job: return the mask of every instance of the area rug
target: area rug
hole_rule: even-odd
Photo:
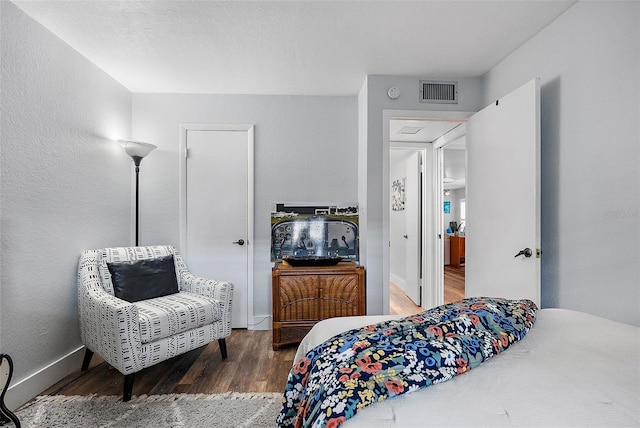
[[[275,421],[282,404],[282,393],[226,393],[224,394],[177,394],[142,396],[133,397],[129,402],[123,403],[120,396],[41,396],[24,406],[16,412],[23,427],[46,427],[50,428],[67,427],[118,427],[145,428],[184,427],[188,428],[217,427],[275,427]]]

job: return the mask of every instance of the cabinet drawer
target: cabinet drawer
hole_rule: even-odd
[[[318,283],[319,281],[317,276],[284,276],[280,277],[277,299],[273,302],[275,306],[277,303],[279,315],[277,321],[300,320],[317,320],[319,316],[318,299],[319,292]]]
[[[319,319],[324,319],[333,317],[361,315],[361,300],[360,296],[361,286],[359,285],[358,276],[354,275],[335,275],[320,277],[320,309]]]

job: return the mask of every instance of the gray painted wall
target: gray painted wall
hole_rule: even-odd
[[[82,250],[104,246],[128,244],[131,218],[131,160],[112,139],[129,137],[131,122],[131,96],[127,90],[9,2],[0,3],[1,26],[1,114],[0,201],[2,209],[0,224],[0,350],[11,355],[15,364],[13,387],[7,398],[9,406],[22,403],[49,386],[71,370],[78,368],[68,356],[76,353],[80,345],[76,290],[77,262]]]
[[[270,214],[273,202],[357,202],[357,97],[205,95],[133,94],[133,137],[158,145],[159,149],[144,160],[141,186],[144,190],[141,199],[141,240],[142,244],[165,243],[179,246],[179,123],[255,124],[255,166],[254,315],[257,323],[256,328],[271,329],[271,269],[273,265],[270,259]]]
[[[488,104],[534,77],[541,77],[542,160],[542,305],[580,310],[640,326],[640,96],[640,2],[579,2],[549,26],[486,74],[484,104]]]

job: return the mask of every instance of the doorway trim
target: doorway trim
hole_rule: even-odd
[[[431,143],[421,142],[390,142],[389,150],[402,150],[416,152],[421,154],[420,171],[420,211],[421,215],[419,228],[420,232],[419,242],[421,255],[428,254],[427,252],[430,247],[430,243],[427,238],[432,234],[431,228],[432,224],[431,218],[431,214],[433,210],[431,194],[432,178],[430,171],[433,160],[433,151]],[[425,291],[430,286],[431,276],[426,274],[431,271],[431,260],[426,257],[423,257],[419,260],[421,276],[419,278],[419,285],[421,288],[419,299],[419,305],[424,307],[427,303],[425,300]],[[390,281],[391,283],[391,266],[389,270]],[[390,236],[389,248],[391,248],[391,238]]]
[[[389,187],[390,167],[389,151],[391,146],[390,137],[390,119],[410,119],[444,121],[449,121],[463,123],[476,112],[458,111],[402,110],[383,109],[382,162],[383,187],[382,194],[383,211],[382,240],[383,285],[382,289],[383,311],[386,315],[390,313],[389,303],[390,295],[389,287],[390,277],[390,252],[389,247],[390,211],[390,191]],[[423,211],[423,237],[426,230],[431,230],[431,237],[425,236],[423,242],[423,248],[427,251],[429,262],[423,261],[423,266],[432,266],[431,272],[424,270],[422,304],[427,308],[442,304],[444,295],[443,284],[443,240],[438,238],[438,220],[443,218],[438,215],[442,197],[435,193],[435,201],[433,205],[436,215]],[[423,165],[431,171],[425,171],[425,176],[429,175],[431,179],[431,185],[429,189],[423,188],[423,200],[427,198],[427,193],[441,191],[443,185],[438,186],[438,181],[442,179],[442,158],[435,155],[442,150],[435,150],[429,163]],[[436,149],[435,143],[426,143],[431,145]],[[428,223],[429,215],[432,219],[431,224]]]
[[[180,252],[187,259],[186,249],[187,215],[187,159],[188,155],[187,148],[187,131],[226,131],[245,132],[247,136],[247,147],[248,151],[247,162],[247,243],[248,247],[247,255],[247,329],[252,330],[257,325],[254,314],[254,256],[253,252],[254,236],[254,124],[222,124],[200,123],[181,123],[180,128],[179,165],[179,226]]]

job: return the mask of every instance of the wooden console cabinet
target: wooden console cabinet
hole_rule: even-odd
[[[465,237],[451,236],[450,239],[450,266],[460,268],[462,263],[464,263],[465,255]]]
[[[334,266],[303,266],[295,267],[283,262],[279,262],[272,268],[273,331],[273,349],[275,350],[284,345],[299,343],[306,334],[318,321],[333,317],[365,315],[365,269],[352,262],[341,262]]]

